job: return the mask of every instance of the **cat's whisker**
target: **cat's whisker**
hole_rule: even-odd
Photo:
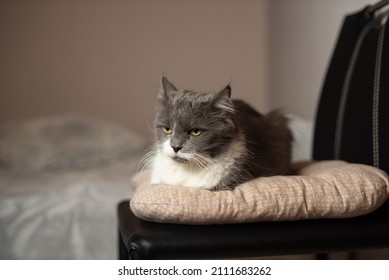
[[[209,157],[207,157],[202,154],[198,152],[196,152],[195,155],[199,158],[205,163],[207,164],[211,164],[215,162],[216,160],[213,159]]]
[[[149,122],[147,120],[146,123],[147,127],[146,125],[148,131],[153,135],[155,135],[155,127],[151,126]]]
[[[209,169],[207,165],[204,161],[200,160],[202,159],[198,157],[194,157],[194,160],[198,167],[200,167],[201,170],[206,170],[204,171],[209,172]]]
[[[194,159],[198,166],[202,169],[207,171],[208,173],[209,169],[209,165],[214,163],[215,161],[213,159],[206,157],[200,153],[196,152],[194,154]]]
[[[155,148],[153,148],[145,154],[142,158],[138,164],[137,168],[138,172],[142,173],[144,170],[150,166],[154,157],[157,152]]]

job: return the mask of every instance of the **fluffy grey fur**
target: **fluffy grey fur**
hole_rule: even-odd
[[[176,170],[177,177],[181,176],[179,169],[185,170],[190,169],[193,174],[204,172],[212,172],[211,167],[218,166],[208,186],[198,186],[214,190],[231,189],[239,184],[260,176],[282,175],[289,172],[291,152],[291,143],[292,137],[287,125],[287,119],[276,110],[266,115],[260,114],[243,101],[231,100],[231,89],[229,85],[218,92],[200,93],[189,90],[179,90],[164,77],[162,77],[155,123],[157,143],[153,155],[154,159],[163,154],[168,155]],[[168,183],[163,181],[157,181],[159,183]],[[158,161],[153,164],[162,164]],[[215,183],[214,178],[219,178]],[[184,177],[183,182],[187,182]]]

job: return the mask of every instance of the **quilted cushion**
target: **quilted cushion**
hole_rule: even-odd
[[[187,188],[179,186],[155,185],[150,185],[147,171],[137,174],[134,179],[138,187],[130,202],[131,209],[136,216],[145,220],[164,223],[193,224],[228,224],[267,221],[279,221],[324,218],[343,218],[363,215],[373,211],[383,204],[388,197],[389,183],[388,175],[382,170],[370,166],[359,164],[352,164],[342,161],[324,161],[313,163],[301,169],[297,176],[283,176],[261,177],[237,186],[233,191],[228,190],[215,192],[207,190]]]

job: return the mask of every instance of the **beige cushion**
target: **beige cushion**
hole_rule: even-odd
[[[341,218],[352,217],[366,214],[374,210],[384,203],[388,196],[389,188],[389,179],[386,173],[374,167],[358,164],[352,164],[340,161],[324,161],[311,164],[301,169],[298,176],[279,176],[258,178],[240,185],[232,191],[222,191],[214,192],[207,190],[187,188],[178,186],[168,186],[162,185],[150,186],[147,171],[134,177],[139,186],[130,202],[130,206],[134,214],[138,217],[145,220],[164,223],[195,224],[225,224],[267,221],[279,221],[324,218]]]

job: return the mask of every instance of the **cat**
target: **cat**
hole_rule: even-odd
[[[261,114],[244,102],[239,100],[231,100],[231,86],[228,85],[218,92],[199,93],[191,90],[178,90],[166,77],[162,77],[157,102],[157,112],[155,120],[155,129],[156,143],[154,148],[148,156],[152,185],[163,184],[211,190],[231,190],[242,183],[261,176],[286,175],[289,171],[291,156],[291,149],[292,135],[287,124],[287,118],[278,111],[273,111],[266,115]]]

